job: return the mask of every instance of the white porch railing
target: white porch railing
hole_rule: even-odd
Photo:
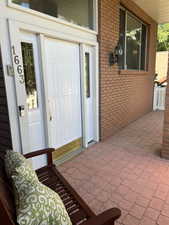
[[[154,96],[153,109],[154,111],[159,110],[165,110],[165,103],[166,91],[166,87],[157,86],[157,84],[155,84],[154,89]]]

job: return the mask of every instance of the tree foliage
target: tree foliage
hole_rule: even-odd
[[[157,47],[157,51],[169,51],[169,23],[165,24],[162,24],[158,26],[158,34]]]

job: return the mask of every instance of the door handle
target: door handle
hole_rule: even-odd
[[[24,105],[20,105],[19,107],[18,105],[19,115],[20,117],[24,117],[25,113],[25,106]]]

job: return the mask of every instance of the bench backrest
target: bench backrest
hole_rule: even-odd
[[[4,161],[5,155],[5,151],[0,150],[0,221],[5,225],[16,225],[16,216],[14,200],[14,196],[12,186],[10,180],[7,178],[5,170]]]

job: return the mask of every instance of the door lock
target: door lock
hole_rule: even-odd
[[[25,113],[25,106],[23,105],[19,105],[21,106],[18,106],[19,111],[19,115],[20,117],[24,117]]]

